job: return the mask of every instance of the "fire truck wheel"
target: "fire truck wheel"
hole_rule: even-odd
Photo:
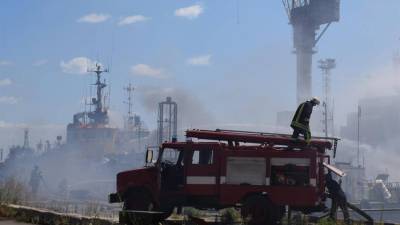
[[[275,225],[278,219],[276,215],[274,215],[276,206],[266,197],[261,195],[253,195],[246,197],[242,203],[241,214],[244,221],[249,225],[264,225],[266,224],[271,225]]]
[[[134,210],[147,211],[151,211],[154,209],[154,205],[151,196],[144,190],[138,189],[140,190],[135,190],[129,191],[124,201],[124,207],[122,207],[126,210]]]

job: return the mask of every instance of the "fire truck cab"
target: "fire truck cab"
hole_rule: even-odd
[[[238,131],[216,130],[190,130],[186,131],[187,140],[183,142],[165,142],[160,146],[157,159],[153,163],[152,151],[148,150],[146,155],[147,161],[146,168],[121,172],[117,176],[117,193],[110,194],[110,202],[124,202],[124,210],[163,211],[167,217],[175,207],[189,206],[203,209],[210,208],[219,209],[227,207],[240,207],[243,218],[253,221],[258,221],[274,224],[283,216],[286,205],[306,213],[325,210],[325,169],[324,164],[329,163],[329,156],[325,150],[333,148],[330,140],[313,139],[308,146],[303,140],[296,140],[286,135]],[[336,147],[336,139],[333,146]]]

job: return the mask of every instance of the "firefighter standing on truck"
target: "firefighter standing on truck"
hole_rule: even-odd
[[[315,97],[311,98],[313,99],[304,102],[299,105],[292,120],[291,125],[291,126],[294,130],[292,136],[292,138],[298,138],[299,134],[303,134],[305,140],[308,144],[311,140],[311,134],[309,125],[311,114],[313,110],[313,107],[320,104],[320,101]]]
[[[350,224],[349,214],[347,206],[347,201],[346,196],[340,185],[337,181],[333,179],[330,171],[326,174],[325,178],[327,188],[329,193],[328,197],[332,198],[332,203],[330,212],[329,217],[334,220],[336,220],[336,216],[338,207],[340,207],[342,211],[345,224]]]

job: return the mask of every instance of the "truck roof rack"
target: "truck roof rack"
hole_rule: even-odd
[[[283,145],[297,147],[306,147],[307,145],[305,141],[297,139],[294,139],[288,134],[271,133],[263,132],[243,131],[237,130],[224,130],[220,129],[212,130],[203,130],[196,129],[192,130],[186,130],[186,137],[190,137],[194,138],[210,140],[226,141],[250,143],[270,144],[275,145]],[[325,148],[330,149],[332,148],[332,141],[333,143],[333,149],[336,153],[337,142],[341,139],[332,137],[312,137],[310,145],[312,146]]]

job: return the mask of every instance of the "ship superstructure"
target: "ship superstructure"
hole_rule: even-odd
[[[88,70],[88,72],[92,72],[96,74],[96,82],[93,84],[96,88],[96,96],[92,98],[90,104],[94,109],[92,110],[81,112],[74,114],[72,123],[68,124],[67,129],[67,144],[72,145],[77,149],[81,150],[86,157],[100,158],[106,154],[115,153],[117,152],[116,145],[116,141],[117,129],[109,126],[109,121],[108,108],[106,104],[107,100],[107,97],[103,90],[107,85],[105,79],[102,82],[102,74],[108,72],[108,69],[103,68],[100,64],[97,63],[94,70]]]
[[[74,114],[72,123],[68,124],[67,129],[67,144],[78,150],[82,151],[83,155],[95,159],[100,159],[105,155],[126,153],[143,151],[142,140],[149,136],[149,132],[146,128],[139,115],[135,114],[132,109],[133,105],[133,93],[134,87],[130,84],[123,89],[127,92],[127,101],[123,101],[128,105],[128,112],[124,120],[124,124],[122,129],[110,126],[107,102],[109,97],[104,90],[107,86],[105,79],[102,81],[102,75],[110,71],[99,64],[96,64],[95,69],[87,71],[96,74],[96,82],[93,84],[96,88],[96,96],[90,99],[90,107],[89,111],[85,111]]]

